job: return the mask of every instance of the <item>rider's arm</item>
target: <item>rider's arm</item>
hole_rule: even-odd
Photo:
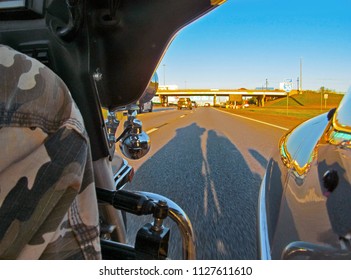
[[[0,170],[0,259],[37,259],[41,258],[58,259],[101,259],[99,237],[98,213],[89,142],[81,115],[67,88],[60,78],[41,63],[0,44],[0,141],[1,145]]]

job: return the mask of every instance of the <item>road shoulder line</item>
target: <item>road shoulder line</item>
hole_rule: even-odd
[[[217,108],[212,108],[215,109],[220,112],[224,113],[237,117],[245,119],[259,123],[267,125],[273,127],[283,130],[288,131],[291,129],[280,126],[265,122],[254,119],[247,117],[231,113],[216,109]]]

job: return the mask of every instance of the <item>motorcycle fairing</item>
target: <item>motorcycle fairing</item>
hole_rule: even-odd
[[[179,30],[191,22],[213,9],[224,1],[196,0],[122,0],[118,1],[96,0],[46,0],[27,1],[25,7],[9,9],[0,7],[0,43],[11,47],[34,57],[46,64],[66,83],[83,116],[92,146],[94,146],[93,159],[97,160],[110,154],[107,142],[101,110],[102,106],[112,111],[119,107],[135,102],[141,97],[170,42]]]
[[[91,2],[91,13],[88,17],[89,29],[93,40],[90,40],[90,50],[94,54],[91,62],[90,71],[100,69],[103,79],[97,83],[100,99],[103,106],[111,109],[137,101],[146,88],[165,51],[175,34],[184,26],[213,8],[210,1],[198,0],[184,0],[176,1],[155,0],[151,1],[121,1],[115,17],[111,18],[107,9],[99,1]]]

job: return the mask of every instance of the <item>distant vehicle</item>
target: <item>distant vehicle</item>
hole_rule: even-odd
[[[197,104],[196,101],[191,101],[192,105],[192,107],[197,108]]]
[[[266,172],[261,185],[258,208],[258,237],[259,259],[351,259],[351,134],[351,93],[344,96],[338,108],[309,120],[286,133],[281,139],[268,163]]]
[[[180,110],[184,108],[185,109],[193,110],[192,109],[192,103],[190,98],[179,98],[177,106],[177,109]]]
[[[210,107],[210,103],[206,103],[205,102],[204,107]]]
[[[151,101],[144,103],[139,103],[139,113],[150,112],[152,112],[153,108],[153,102]]]
[[[249,104],[245,103],[247,104],[243,104],[242,107],[243,108],[248,108],[249,106]]]

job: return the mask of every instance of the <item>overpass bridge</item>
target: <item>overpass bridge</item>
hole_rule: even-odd
[[[284,97],[288,95],[284,90],[270,89],[265,90],[263,89],[255,90],[243,89],[245,88],[237,89],[169,89],[159,88],[156,94],[162,99],[162,102],[167,100],[168,96],[180,96],[184,97],[189,96],[213,96],[214,100],[214,103],[216,103],[216,97],[221,96],[225,96],[229,97],[229,100],[240,101],[242,100],[244,96],[249,97],[256,97],[258,100],[260,106],[264,106],[265,101],[267,97]]]

